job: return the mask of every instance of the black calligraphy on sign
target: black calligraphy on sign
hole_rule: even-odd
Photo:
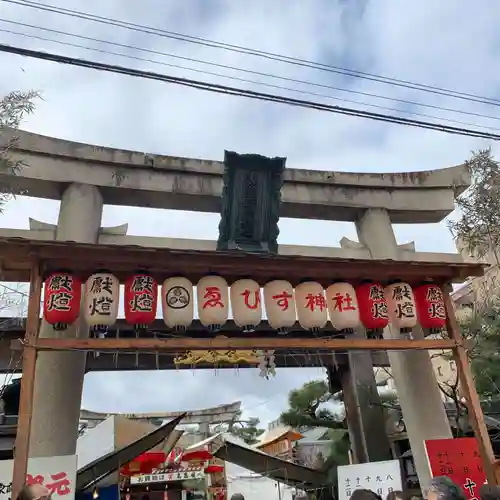
[[[396,314],[399,319],[406,318],[414,318],[415,316],[415,308],[414,303],[410,300],[411,301],[406,301],[397,303],[396,306]]]
[[[113,289],[114,281],[112,277],[106,276],[98,276],[92,279],[92,283],[90,289],[90,293],[95,294],[100,294],[104,292],[111,294],[113,293]]]
[[[147,293],[138,294],[133,296],[130,302],[131,310],[133,312],[152,312],[153,308],[154,299],[152,293],[151,295]]]
[[[93,297],[89,306],[89,311],[91,316],[100,315],[106,316],[110,316],[112,311],[112,307],[115,300],[111,297],[107,297],[103,296],[104,297]]]
[[[372,305],[371,309],[371,313],[373,318],[382,319],[387,319],[388,317],[388,309],[387,304],[384,300],[384,302],[374,302]]]
[[[73,278],[72,276],[61,274],[63,275],[56,275],[51,277],[48,287],[50,291],[60,291],[73,292]]]
[[[131,287],[131,291],[135,293],[143,293],[147,294],[154,295],[154,285],[155,283],[153,278],[149,276],[135,276]]]
[[[189,291],[184,287],[176,285],[167,290],[166,297],[166,302],[169,307],[173,309],[182,309],[186,307],[190,304],[191,298]]]
[[[446,316],[444,304],[441,302],[432,302],[431,304],[430,302],[428,309],[429,315],[431,318],[440,319],[446,319]]]
[[[12,492],[12,482],[8,483],[6,483],[0,482],[0,495],[9,495],[9,500],[10,500],[10,496]]]
[[[47,305],[47,311],[71,311],[71,302],[74,296],[70,293],[64,292],[57,292],[55,293],[51,293],[48,298]]]
[[[429,302],[442,302],[443,298],[442,293],[438,286],[436,287],[432,286],[434,287],[429,287],[426,294],[426,300]]]
[[[385,300],[384,293],[383,289],[379,286],[378,285],[374,285],[369,287],[369,296],[370,300],[378,302],[379,301],[383,301]]]
[[[404,284],[402,285],[397,285],[393,287],[392,292],[392,299],[396,301],[402,301],[406,299],[410,301],[412,300],[412,293],[410,288],[409,285]]]

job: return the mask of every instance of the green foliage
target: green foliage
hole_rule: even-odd
[[[465,163],[470,170],[472,177],[472,185],[457,199],[457,207],[460,213],[459,220],[449,222],[449,226],[454,236],[460,244],[464,245],[471,255],[481,258],[493,251],[497,264],[500,264],[499,256],[497,250],[500,245],[500,165],[492,156],[491,149],[486,149],[475,152],[470,160]]]
[[[346,427],[344,416],[334,412],[328,408],[320,407],[333,399],[333,395],[329,391],[326,381],[319,380],[315,380],[306,383],[300,388],[291,391],[289,395],[289,410],[282,413],[280,418],[283,423],[297,429],[301,429],[317,427],[323,427],[333,429],[345,429]]]
[[[255,417],[251,417],[246,421],[241,421],[239,426],[234,425],[231,430],[232,434],[244,440],[246,443],[251,445],[256,443],[259,441],[259,437],[264,433],[264,429],[259,429],[260,420]]]
[[[468,341],[470,346],[469,357],[477,391],[483,401],[487,401],[500,398],[500,301],[491,294],[485,302],[476,302],[470,314],[465,316],[460,322],[462,334]]]
[[[25,116],[33,113],[35,108],[35,100],[40,97],[40,93],[33,91],[26,92],[12,92],[0,99],[0,174],[17,175],[21,169],[27,165],[20,159],[13,159],[11,154],[18,141],[18,137],[15,134]],[[6,202],[19,190],[10,183],[0,183],[0,213],[2,213]]]

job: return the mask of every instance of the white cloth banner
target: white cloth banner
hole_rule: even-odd
[[[50,490],[53,500],[74,500],[76,479],[77,463],[76,455],[64,456],[33,458],[29,458],[26,482],[29,484],[42,484]],[[13,474],[13,460],[0,460],[0,500],[11,500],[11,494]]]
[[[373,462],[343,466],[338,467],[338,478],[339,500],[348,500],[352,494],[356,489],[366,489],[374,491],[384,499],[390,491],[402,490],[401,466],[399,460],[392,460],[388,461]]]

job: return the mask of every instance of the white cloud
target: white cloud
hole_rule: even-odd
[[[224,149],[287,157],[289,167],[347,171],[404,171],[440,168],[462,162],[473,149],[490,145],[486,141],[220,95],[160,83],[0,54],[1,75],[0,94],[15,89],[39,88],[45,95],[34,116],[25,122],[25,128],[38,133],[106,146],[181,156],[222,159]],[[500,3],[490,0],[475,4],[466,0],[419,1],[362,0],[312,1],[288,0],[237,2],[226,0],[195,1],[153,0],[129,2],[89,0],[84,6],[87,12],[297,57],[497,98],[500,79],[497,54],[500,35],[497,25]],[[275,417],[285,404],[287,390],[321,374],[318,370],[281,371],[275,381],[261,381],[255,371],[178,373],[90,374],[86,380],[84,404],[98,410],[169,410],[213,405],[241,399],[249,413],[258,414],[265,420]],[[328,85],[468,111],[499,116],[497,108],[314,70],[98,24],[3,3],[0,17],[161,51]],[[217,214],[198,214],[106,206],[103,225],[129,223],[129,233],[178,237],[217,238]],[[148,63],[120,58],[0,33],[1,42],[176,75],[266,91],[274,90]],[[148,59],[194,67],[370,103],[497,127],[498,121],[418,107],[239,73],[142,53]],[[281,220],[280,243],[335,245],[342,236],[355,237],[353,225],[330,222]],[[400,243],[414,239],[420,251],[454,251],[452,240],[443,224],[399,227],[395,228]],[[5,227],[27,227],[28,216],[56,223],[58,203],[21,198],[10,204],[1,224]],[[84,8],[75,0],[53,0],[52,4],[75,9]],[[0,22],[0,27],[52,37],[56,36],[26,28],[17,28]],[[73,41],[115,51],[122,50],[90,42]]]

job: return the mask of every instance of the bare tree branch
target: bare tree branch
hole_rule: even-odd
[[[24,161],[13,156],[13,149],[17,146],[19,138],[16,133],[23,119],[34,112],[36,99],[41,98],[40,93],[35,91],[21,92],[12,92],[0,99],[0,174],[17,175],[21,169],[27,166]],[[10,199],[16,194],[24,194],[16,186],[9,182],[4,182],[0,184],[0,213],[2,213],[6,203]]]

